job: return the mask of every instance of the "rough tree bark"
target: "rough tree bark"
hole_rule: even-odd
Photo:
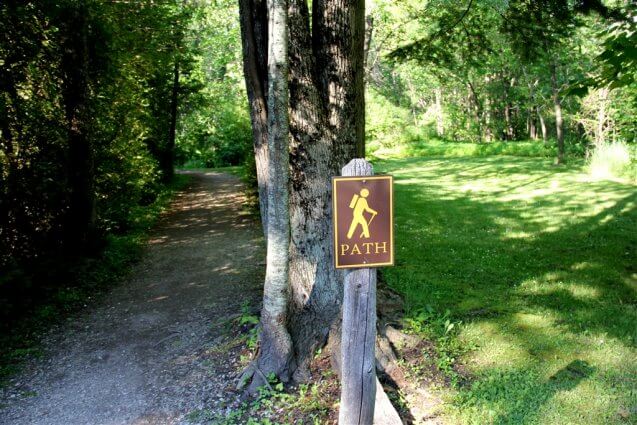
[[[69,206],[66,222],[65,236],[67,234],[66,247],[70,252],[80,253],[87,247],[94,232],[96,219],[94,185],[94,149],[89,134],[89,64],[87,7],[80,4],[69,9],[66,24],[64,28],[63,44],[64,48],[61,65],[63,72],[62,91],[68,128],[69,154],[68,162],[70,193]]]
[[[296,382],[309,380],[309,364],[317,349],[325,344],[329,335],[340,338],[340,312],[343,294],[342,287],[343,274],[334,270],[331,237],[331,176],[338,175],[342,166],[355,157],[364,157],[364,41],[365,37],[364,0],[314,0],[311,23],[307,0],[288,0],[289,116],[290,175],[289,186],[290,238],[289,259],[289,291],[287,299],[281,297],[288,305],[286,326],[293,346],[293,355],[281,378],[290,373]],[[266,10],[260,0],[240,0],[244,62],[256,147],[261,147],[268,127],[262,125],[265,114],[262,108],[265,97],[258,89],[268,84],[261,67],[265,33],[262,23]],[[398,416],[378,382],[375,414],[381,424],[398,424]],[[332,348],[332,359],[340,357],[340,345]],[[267,152],[261,159],[256,148],[257,163],[268,157]],[[266,209],[275,208],[270,202]]]
[[[241,33],[243,54],[243,66],[248,98],[250,105],[250,112],[255,158],[261,221],[263,228],[264,235],[267,235],[267,192],[268,170],[267,129],[267,99],[266,90],[268,86],[267,69],[267,12],[265,0],[239,0]]]
[[[269,153],[267,195],[268,199],[267,220],[267,254],[263,304],[261,315],[260,354],[256,360],[257,378],[252,382],[253,388],[268,382],[263,382],[264,376],[274,373],[282,382],[289,382],[294,364],[291,338],[286,326],[288,306],[288,252],[290,241],[290,225],[288,201],[289,156],[288,145],[289,135],[288,112],[288,82],[287,31],[287,10],[286,0],[268,0],[269,22],[268,53],[268,101],[267,105],[268,119],[268,149]]]
[[[290,252],[290,278],[292,289],[290,330],[294,342],[297,365],[296,380],[305,380],[309,376],[307,367],[316,349],[324,344],[330,331],[338,320],[342,296],[342,277],[332,266],[330,177],[339,174],[341,167],[356,156],[364,157],[364,0],[320,0],[313,2],[312,27],[310,32],[309,15],[305,0],[292,0],[290,10],[290,27],[294,34],[290,36],[291,76],[291,168],[292,172],[291,215],[292,240]]]
[[[287,327],[294,347],[294,379],[301,382],[309,377],[308,366],[316,350],[324,344],[330,331],[338,320],[342,296],[342,276],[332,268],[330,176],[337,175],[342,166],[356,156],[364,157],[364,47],[365,31],[364,0],[314,0],[311,20],[306,0],[289,0],[288,17],[289,38],[288,51],[289,60],[290,164],[290,210],[291,240],[289,254],[289,272],[290,286]],[[257,171],[267,163],[267,153],[259,157],[267,129],[263,124],[266,115],[263,108],[265,96],[260,88],[265,87],[267,80],[263,71],[265,28],[263,24],[266,9],[261,0],[240,0],[245,75],[253,123]],[[261,194],[266,181],[258,172]]]

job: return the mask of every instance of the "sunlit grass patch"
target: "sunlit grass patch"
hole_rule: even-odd
[[[581,165],[554,167],[549,159],[508,157],[462,158],[429,158],[394,159],[375,164],[378,171],[395,175],[396,229],[396,267],[382,270],[386,282],[405,296],[408,317],[426,309],[423,328],[430,330],[443,318],[456,325],[452,333],[429,332],[427,337],[443,338],[443,358],[462,363],[471,376],[467,384],[448,390],[447,422],[462,424],[504,424],[627,423],[617,411],[637,413],[637,187],[622,181],[593,181]]]
[[[522,157],[555,157],[557,152],[555,141],[544,142],[532,140],[522,141],[497,141],[486,143],[475,143],[446,140],[419,134],[414,134],[396,143],[389,143],[373,139],[368,142],[369,150],[374,157],[384,159],[410,157],[435,156],[442,157],[487,157],[497,155],[514,155]]]

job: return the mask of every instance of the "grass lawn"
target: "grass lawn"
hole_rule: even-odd
[[[458,380],[453,389],[442,389],[447,400],[444,415],[447,422],[463,424],[588,424],[637,423],[637,186],[625,183],[590,180],[580,166],[554,167],[550,158],[493,157],[417,158],[377,161],[376,172],[395,175],[396,267],[383,269],[383,276],[390,286],[405,295],[408,316],[438,341],[440,353],[439,366],[453,377],[460,363],[471,378]]]

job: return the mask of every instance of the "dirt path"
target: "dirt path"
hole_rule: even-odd
[[[169,214],[164,217],[152,235],[143,260],[135,268],[130,278],[110,292],[100,304],[92,307],[44,339],[45,355],[28,366],[25,372],[0,394],[0,424],[104,425],[109,424],[167,424],[182,423],[187,413],[218,403],[230,383],[236,361],[224,350],[215,350],[223,336],[223,321],[240,312],[243,301],[258,301],[260,276],[264,254],[260,228],[242,210],[241,184],[237,178],[217,173],[194,173],[190,188],[179,194]]]

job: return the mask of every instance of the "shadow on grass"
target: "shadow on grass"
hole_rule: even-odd
[[[482,314],[472,314],[474,309],[457,309],[458,301],[469,295],[484,295],[482,309],[512,296],[527,307],[547,308],[559,311],[569,310],[564,316],[564,322],[576,324],[576,331],[580,330],[581,320],[574,312],[581,312],[592,320],[588,322],[621,339],[630,336],[617,331],[612,321],[606,321],[608,310],[598,308],[600,301],[619,301],[616,306],[635,304],[634,289],[625,283],[634,271],[637,249],[637,194],[632,186],[608,182],[586,183],[588,190],[611,189],[619,199],[596,214],[553,231],[554,221],[569,222],[577,205],[598,202],[574,188],[565,193],[547,193],[532,201],[487,199],[520,190],[568,172],[564,169],[530,170],[528,164],[503,165],[496,171],[484,171],[482,166],[465,168],[460,160],[453,164],[444,167],[447,174],[478,173],[481,179],[496,177],[505,181],[499,188],[483,195],[460,193],[451,199],[444,193],[436,198],[437,190],[413,184],[402,185],[397,176],[396,204],[400,206],[397,212],[398,269],[411,270],[427,281],[409,282],[430,293],[443,308],[455,307],[456,313],[469,320],[478,320]],[[567,288],[556,284],[565,279],[594,288],[590,297],[579,297]],[[526,293],[519,291],[520,284],[538,279],[548,284],[538,292]],[[508,237],[507,232],[513,230],[502,225],[515,222],[528,237]],[[425,297],[415,294],[407,294],[413,308],[421,307]],[[523,184],[506,176],[523,172],[527,177]],[[404,277],[405,273],[400,270],[397,275],[389,269],[388,276]],[[545,220],[544,214],[554,214],[553,219]],[[493,288],[502,288],[502,293],[492,293]]]
[[[498,425],[527,423],[535,419],[537,413],[542,406],[561,392],[573,390],[583,381],[587,379],[595,372],[595,368],[585,361],[577,359],[572,361],[547,379],[544,380],[531,371],[521,369],[497,373],[490,376],[488,380],[476,382],[470,389],[461,395],[461,403],[469,409],[485,407],[492,412],[489,422]]]
[[[477,378],[463,403],[467,405],[496,403],[492,390],[509,401],[497,411],[492,423],[525,423],[525,417],[550,400],[553,394],[571,387],[594,374],[598,368],[588,364],[589,358],[574,360],[580,352],[591,354],[598,348],[583,346],[588,335],[614,339],[628,350],[635,350],[637,338],[637,298],[637,191],[633,185],[610,182],[589,182],[573,167],[552,167],[548,160],[499,157],[495,158],[413,159],[381,163],[379,167],[395,176],[397,267],[383,271],[388,284],[405,295],[408,313],[428,306],[439,312],[449,310],[456,321],[493,328],[494,336],[517,347],[522,353],[505,368],[484,365],[481,369],[490,379]],[[546,383],[539,371],[560,370]]]

